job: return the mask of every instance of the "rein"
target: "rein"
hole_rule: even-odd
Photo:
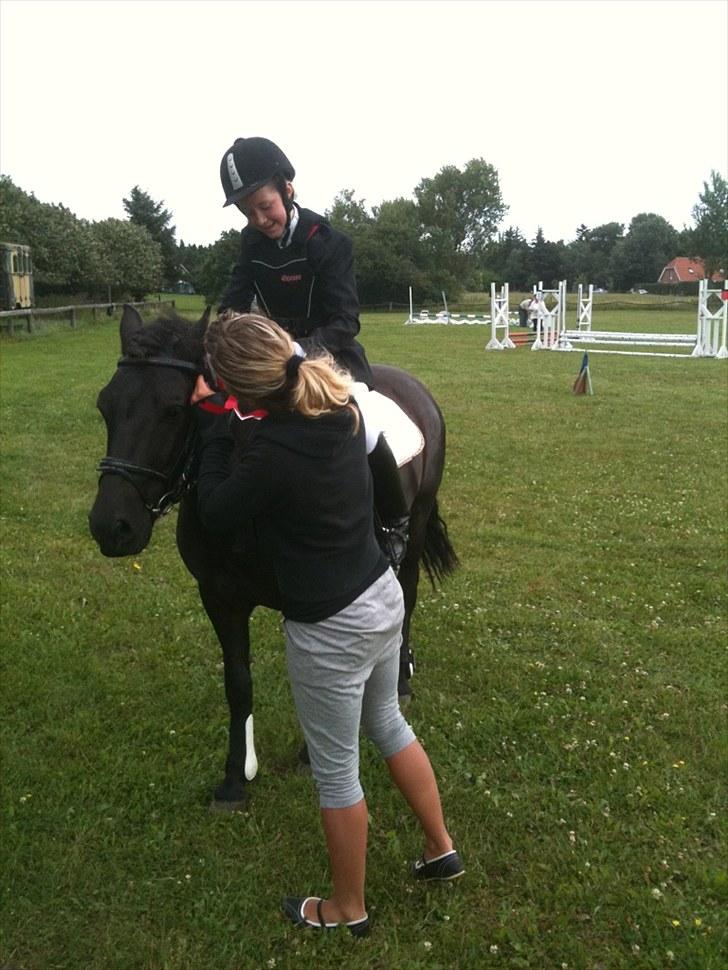
[[[169,472],[162,472],[156,469],[138,465],[121,458],[105,456],[100,460],[97,469],[102,476],[110,474],[120,476],[134,486],[147,510],[155,520],[169,512],[181,499],[191,486],[193,481],[192,473],[195,459],[195,436],[193,431],[188,435],[180,454]],[[117,363],[117,367],[126,366],[161,366],[189,372],[198,375],[201,371],[199,366],[191,362],[169,357],[156,357],[140,358],[122,357]],[[139,476],[160,480],[169,486],[156,503],[148,503],[134,476]]]

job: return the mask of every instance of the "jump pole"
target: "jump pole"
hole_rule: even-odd
[[[652,356],[692,358],[699,357],[728,358],[728,303],[723,298],[715,311],[710,310],[709,301],[711,296],[722,298],[721,289],[711,289],[708,280],[701,280],[699,284],[698,314],[695,333],[650,333],[584,330],[565,331],[564,339],[573,341],[576,349],[581,345],[589,345],[589,353],[615,354],[627,356]],[[638,346],[649,347],[684,348],[684,353],[667,353],[660,351],[630,349]],[[593,349],[593,344],[619,346],[629,349],[613,350]]]

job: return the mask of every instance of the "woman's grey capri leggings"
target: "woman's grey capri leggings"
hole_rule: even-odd
[[[415,735],[399,710],[397,691],[402,624],[404,613],[402,592],[392,570],[388,570],[348,607],[320,622],[311,624],[285,620],[288,667],[296,709],[308,747],[312,770],[318,787],[321,808],[344,808],[356,804],[364,797],[359,778],[359,725],[386,759],[415,741]]]

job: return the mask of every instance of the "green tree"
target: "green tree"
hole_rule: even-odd
[[[531,273],[530,268],[530,250],[527,241],[518,228],[511,226],[489,243],[483,256],[481,264],[490,278],[497,282],[507,282],[515,288],[522,289],[528,286]]]
[[[134,185],[128,197],[123,199],[123,204],[131,222],[146,229],[152,239],[158,243],[162,254],[163,264],[163,282],[172,285],[179,277],[179,256],[175,239],[176,228],[171,224],[172,213],[163,207],[163,202],[155,202],[148,193]]]
[[[0,176],[0,237],[4,240],[30,245],[32,252],[36,296],[56,294],[83,294],[91,290],[98,275],[96,253],[88,223],[80,220],[64,206],[44,203],[15,185],[9,177]]]
[[[363,305],[381,305],[389,303],[406,303],[408,287],[412,286],[419,299],[428,299],[439,294],[443,287],[452,292],[456,283],[447,272],[438,267],[431,240],[422,227],[419,207],[413,200],[401,198],[385,201],[370,213],[363,200],[357,200],[353,191],[346,189],[338,193],[326,216],[334,227],[346,233],[352,240],[359,297]]]
[[[199,281],[196,288],[205,295],[205,300],[211,304],[217,304],[230,282],[231,274],[240,252],[240,234],[238,230],[231,229],[223,232],[218,240],[209,247],[199,271]]]
[[[570,281],[576,283],[592,283],[603,288],[610,284],[610,260],[616,244],[623,237],[624,227],[621,223],[612,222],[590,229],[583,224],[576,230],[576,239],[567,246],[564,256],[564,275]]]
[[[203,266],[211,247],[195,244],[187,244],[181,240],[178,246],[179,272],[179,278],[190,282],[197,292],[204,292],[201,281]]]
[[[543,282],[545,288],[550,289],[556,288],[560,280],[564,278],[564,253],[565,247],[562,241],[555,243],[545,239],[542,229],[539,227],[531,248],[531,271],[534,277],[534,283]]]
[[[704,262],[706,273],[709,279],[715,272],[725,272],[728,268],[728,183],[719,173],[713,170],[710,176],[710,181],[703,184],[703,191],[699,196],[699,201],[695,206],[692,213],[695,221],[695,227],[691,238],[692,253]]]
[[[335,197],[331,208],[326,210],[325,215],[333,226],[351,236],[363,228],[372,224],[374,219],[367,209],[365,201],[356,199],[353,189],[342,189]]]
[[[98,267],[98,279],[110,290],[112,299],[118,301],[129,296],[140,301],[147,293],[158,288],[162,277],[162,256],[160,246],[145,229],[131,222],[111,218],[91,224],[91,232],[96,248]]]
[[[419,205],[422,224],[432,231],[437,230],[446,236],[454,253],[482,254],[495,233],[498,225],[507,211],[507,206],[503,203],[496,169],[482,158],[469,160],[463,171],[453,165],[445,166],[434,177],[422,179],[415,189],[415,196]]]
[[[656,282],[664,266],[675,257],[679,235],[669,222],[662,217],[653,213],[643,213],[637,215],[632,219],[626,236],[615,245],[610,261],[611,288],[624,292],[639,282]]]
[[[527,292],[531,290],[535,277],[532,264],[532,254],[529,246],[527,244],[512,249],[506,260],[501,278],[503,282],[507,281],[512,289]]]

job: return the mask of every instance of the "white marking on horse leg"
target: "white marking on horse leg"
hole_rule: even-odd
[[[258,763],[255,750],[254,737],[253,715],[251,713],[246,720],[245,726],[246,742],[246,754],[244,770],[246,781],[250,781],[256,776],[258,768]]]

